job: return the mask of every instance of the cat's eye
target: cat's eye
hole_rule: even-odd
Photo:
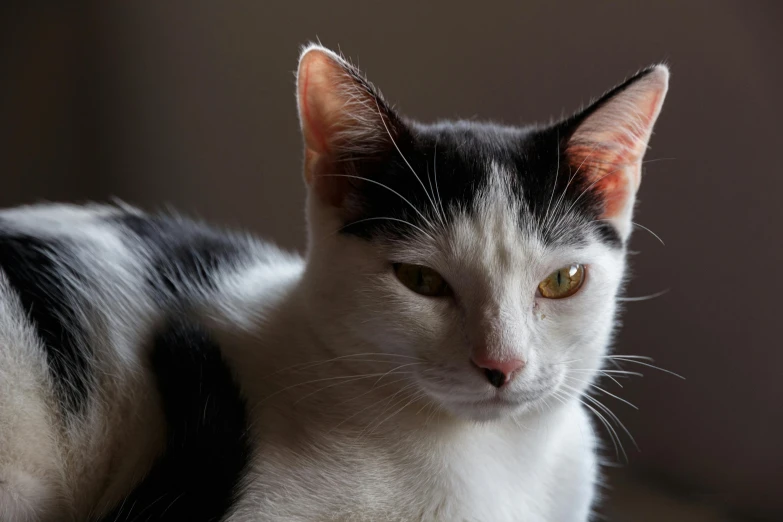
[[[562,299],[573,295],[581,289],[585,279],[585,270],[584,265],[578,264],[572,264],[557,270],[552,273],[538,285],[539,292],[544,298],[553,299]]]
[[[450,287],[443,277],[434,270],[425,266],[401,263],[395,263],[393,266],[395,274],[402,284],[414,292],[425,296],[436,297],[445,296],[451,293]]]

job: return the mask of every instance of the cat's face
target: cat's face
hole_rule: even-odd
[[[310,243],[308,266],[312,311],[317,314],[322,333],[350,353],[386,353],[395,355],[395,366],[378,362],[377,372],[392,370],[449,411],[471,419],[486,420],[534,408],[552,400],[581,392],[599,369],[612,332],[616,298],[624,273],[625,248],[643,152],[666,89],[667,71],[660,67],[643,72],[579,115],[551,127],[522,129],[464,122],[423,125],[406,121],[392,111],[352,67],[324,49],[312,48],[303,55],[299,76],[300,113],[305,137]]]

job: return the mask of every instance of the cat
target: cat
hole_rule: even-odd
[[[590,519],[598,480],[597,439],[581,397],[599,374],[613,334],[643,157],[668,87],[669,70],[662,64],[644,69],[569,118],[549,125],[515,127],[470,121],[416,122],[398,114],[351,62],[320,45],[308,45],[301,51],[296,90],[303,139],[308,241],[304,258],[243,233],[225,231],[181,217],[149,214],[126,205],[39,204],[0,211],[0,519],[4,521],[472,521],[578,522]]]

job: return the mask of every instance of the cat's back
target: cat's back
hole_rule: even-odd
[[[250,236],[222,231],[187,219],[146,214],[131,208],[112,206],[37,205],[0,211],[0,520],[37,520],[48,511],[58,513],[59,519],[78,518],[114,504],[146,472],[155,456],[165,451],[166,419],[154,363],[149,362],[154,339],[182,339],[159,331],[171,323],[170,318],[192,317],[196,323],[187,330],[201,329],[199,314],[226,315],[242,309],[245,301],[262,299],[265,291],[274,289],[275,274],[295,274],[300,268],[300,260]],[[201,372],[204,368],[182,364],[176,367]],[[173,346],[166,352],[176,354],[184,348]]]
[[[86,370],[97,344],[108,341],[118,357],[125,357],[134,351],[134,337],[145,326],[168,314],[191,310],[206,305],[231,307],[232,299],[242,298],[241,288],[253,287],[260,292],[272,273],[297,271],[302,263],[299,259],[249,235],[219,229],[181,217],[146,214],[133,208],[107,205],[86,205],[44,204],[0,210],[0,298],[7,309],[0,327],[3,332],[26,330],[35,337],[51,365],[65,375],[69,391],[61,398],[74,410],[80,410],[90,383]]]
[[[132,320],[166,311],[180,310],[223,298],[230,299],[235,287],[228,284],[244,277],[246,284],[276,271],[288,273],[302,269],[300,259],[248,234],[225,230],[178,216],[147,214],[128,206],[45,204],[0,210],[0,277],[3,283],[2,299],[19,303],[34,323],[45,322],[48,328],[39,328],[38,333],[46,343],[55,332],[60,341],[73,344],[85,339],[67,339],[85,334],[74,330],[87,326],[96,316],[111,316]]]

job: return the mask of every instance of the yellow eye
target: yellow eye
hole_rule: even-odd
[[[573,264],[557,270],[551,274],[538,285],[541,296],[551,299],[560,299],[568,297],[575,294],[581,287],[585,278],[585,269],[583,265],[579,264]]]
[[[399,263],[393,265],[396,276],[404,285],[412,291],[425,296],[437,297],[449,295],[451,291],[449,286],[440,274],[433,270],[425,266]]]

